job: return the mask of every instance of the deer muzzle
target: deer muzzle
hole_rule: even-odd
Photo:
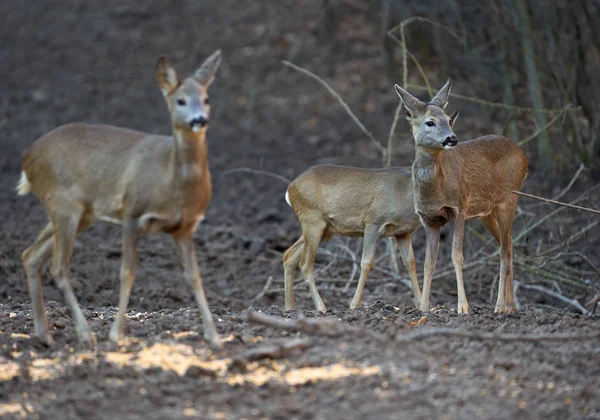
[[[205,127],[208,125],[208,121],[204,116],[200,116],[191,120],[189,124],[193,131],[196,132]]]
[[[445,149],[450,149],[457,145],[458,141],[457,142],[457,137],[454,135],[447,137],[442,144],[442,145],[444,148]]]

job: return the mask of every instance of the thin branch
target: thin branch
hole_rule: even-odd
[[[351,283],[353,280],[358,270],[358,266],[356,256],[346,245],[337,243],[333,243],[330,245],[335,246],[336,246],[344,251],[349,254],[352,260],[353,268],[350,276],[346,283],[346,285],[344,288],[344,292],[347,292]]]
[[[278,344],[266,344],[243,351],[240,355],[234,358],[234,362],[241,364],[248,362],[267,358],[274,359],[282,358],[297,350],[301,350],[311,347],[311,341],[305,338],[297,338]]]
[[[247,321],[281,329],[291,331],[298,331],[313,334],[331,336],[339,335],[344,332],[345,328],[340,322],[328,319],[317,319],[307,318],[301,315],[295,320],[291,319],[287,320],[281,318],[260,313],[248,309],[246,316]]]
[[[588,312],[576,299],[570,299],[552,290],[542,286],[536,285],[530,285],[520,284],[519,288],[520,287],[526,289],[535,290],[555,298],[576,308],[580,313],[585,314]]]
[[[436,338],[443,336],[449,337],[466,338],[476,340],[481,340],[505,342],[533,342],[548,341],[559,342],[583,340],[596,340],[600,339],[600,332],[588,334],[516,334],[505,333],[503,334],[495,333],[489,333],[473,332],[441,327],[443,328],[435,328],[420,330],[407,334],[399,335],[396,341],[403,342],[422,340],[435,337]]]
[[[268,290],[270,287],[273,281],[273,276],[269,276],[266,283],[261,292],[256,295],[251,301],[252,302],[256,301],[262,298]]]
[[[285,177],[271,172],[244,167],[239,168],[234,168],[226,171],[221,174],[222,176],[238,172],[244,172],[257,174],[269,176],[273,178],[277,179],[287,184],[288,184],[292,181]]]
[[[584,164],[581,164],[569,183],[559,194],[552,198],[553,200],[557,200],[559,199],[567,193],[571,188],[581,173],[585,168]]]
[[[540,218],[536,222],[529,226],[526,226],[517,236],[513,241],[513,244],[516,244],[522,238],[546,220],[554,216],[566,208],[567,207],[560,207]],[[570,203],[573,204],[578,202],[585,198],[588,194],[597,189],[600,188],[600,184],[597,184],[587,190],[574,200]],[[499,253],[499,251],[496,252]]]
[[[335,90],[328,85],[325,81],[318,76],[313,73],[290,62],[283,60],[282,61],[283,64],[292,68],[302,73],[307,75],[312,78],[318,82],[327,89],[330,94],[339,102],[347,113],[363,132],[366,136],[367,135],[373,144],[382,155],[385,156],[386,150],[374,137],[366,128],[356,116],[349,107],[346,103]]]
[[[451,97],[495,108],[501,108],[515,111],[528,112],[538,111],[537,109],[526,107],[511,105],[507,105],[503,103],[489,101],[481,99],[475,97],[471,97],[454,93],[450,93]],[[548,108],[538,110],[549,114],[567,112],[573,112],[582,110],[581,106],[575,107],[571,106],[567,109],[563,108]],[[428,90],[427,86],[412,84],[408,84],[407,88],[419,90]]]
[[[565,203],[554,200],[549,199],[534,195],[513,190],[512,193],[530,198],[536,199],[548,203],[562,206],[578,210],[596,214],[600,214],[600,211],[593,209]]]
[[[521,146],[536,138],[539,135],[552,125],[569,109],[572,108],[570,104],[564,108],[562,112],[559,113],[555,116],[548,122],[541,127],[536,130],[533,134],[521,141],[517,143],[520,147]]]

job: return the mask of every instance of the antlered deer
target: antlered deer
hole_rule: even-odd
[[[301,271],[308,285],[317,310],[325,312],[326,308],[316,288],[314,276],[314,261],[320,243],[338,234],[354,237],[364,237],[360,278],[356,291],[349,308],[354,309],[360,305],[367,276],[373,264],[378,239],[382,237],[394,237],[398,239],[401,256],[412,283],[413,293],[417,305],[420,299],[420,291],[417,278],[411,239],[411,234],[419,225],[419,220],[414,210],[411,172],[400,168],[376,169],[367,169],[330,165],[317,165],[307,170],[290,183],[286,193],[286,200],[293,209],[301,223],[302,235],[298,241],[287,250],[283,257],[286,309],[294,309],[293,284],[296,268],[300,262]]]
[[[172,236],[179,252],[186,280],[191,284],[202,315],[205,339],[215,348],[221,347],[221,341],[216,331],[204,292],[194,249],[193,234],[211,199],[211,179],[207,159],[206,131],[209,120],[208,88],[221,61],[221,54],[217,49],[193,75],[183,80],[179,79],[175,70],[163,56],[156,64],[156,80],[167,102],[172,124],[172,136],[150,134],[112,126],[77,123],[61,126],[37,140],[24,156],[21,178],[17,188],[20,196],[32,191],[42,202],[50,220],[32,245],[23,252],[22,257],[27,276],[33,311],[35,334],[50,346],[53,342],[48,327],[40,281],[41,267],[52,254],[51,273],[62,292],[73,317],[79,339],[91,345],[96,343],[69,283],[69,264],[76,235],[97,219],[122,226],[122,261],[120,273],[120,292],[118,313],[109,334],[110,341],[117,342],[124,336],[124,317],[135,276],[138,240],[141,236],[164,231]]]
[[[416,154],[412,169],[415,203],[415,208],[425,229],[427,241],[424,271],[424,279],[420,310],[428,310],[430,288],[438,252],[441,227],[450,221],[453,229],[452,258],[455,269],[458,293],[458,313],[468,313],[468,305],[463,282],[463,246],[464,224],[466,220],[479,218],[499,244],[501,253],[500,276],[496,312],[516,312],[513,283],[512,254],[512,241],[511,232],[517,204],[517,196],[511,192],[520,188],[528,172],[528,160],[520,147],[506,137],[491,135],[460,143],[451,129],[459,113],[448,117],[444,111],[450,94],[451,80],[448,81],[429,103],[423,103],[396,84],[395,88],[409,114],[412,131],[416,145]]]

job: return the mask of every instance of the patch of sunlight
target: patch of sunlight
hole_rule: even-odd
[[[0,403],[0,417],[11,415],[15,418],[25,418],[33,412],[33,407],[28,403],[24,404],[18,403]]]
[[[203,359],[196,355],[192,347],[178,343],[157,343],[136,353],[127,353],[111,352],[106,354],[106,361],[122,366],[133,366],[139,369],[147,369],[155,367],[173,371],[182,377],[191,366],[196,366],[214,373],[218,380],[233,386],[249,383],[261,386],[272,380],[281,383],[293,386],[320,381],[331,381],[353,376],[366,376],[380,374],[382,369],[378,366],[363,367],[359,366],[350,366],[340,363],[319,367],[289,368],[279,363],[273,361],[267,366],[258,362],[253,362],[246,364],[246,373],[228,374],[228,370],[233,360],[229,358],[209,360]]]
[[[284,374],[279,370],[273,370],[262,366],[244,374],[237,374],[226,378],[226,382],[231,385],[241,385],[246,383],[250,383],[261,386],[272,380],[276,382],[283,383],[292,386],[303,385],[307,383],[314,383],[320,381],[332,381],[352,376],[367,376],[380,374],[382,369],[378,366],[360,367],[347,366],[341,363],[332,364],[332,365],[317,367],[306,367],[288,370]]]
[[[32,381],[37,381],[51,379],[64,375],[65,366],[76,366],[80,365],[87,360],[97,360],[95,355],[90,352],[83,352],[72,355],[65,359],[59,357],[51,358],[45,358],[35,359],[30,362],[26,363],[26,369]],[[14,377],[23,375],[20,366],[4,358],[0,358],[0,381],[8,381]]]
[[[10,380],[14,377],[19,376],[20,372],[20,368],[17,364],[6,359],[0,356],[0,381],[6,381]]]
[[[194,336],[199,336],[198,332],[194,331],[183,331],[181,332],[176,332],[172,334],[173,338],[177,340],[178,340],[185,337]],[[222,338],[223,343],[224,342],[230,342],[235,340],[235,336],[231,333],[229,336]]]
[[[164,370],[171,370],[182,376],[190,366],[197,366],[211,371],[218,375],[224,375],[232,359],[203,360],[195,354],[191,346],[177,343],[156,343],[151,346],[143,349],[136,353],[107,352],[105,361],[122,366],[131,365],[138,368],[145,369],[153,367],[158,367]]]

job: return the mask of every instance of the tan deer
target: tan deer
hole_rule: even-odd
[[[520,189],[528,170],[528,160],[521,148],[506,137],[491,135],[464,142],[459,144],[452,128],[458,113],[448,117],[444,111],[447,105],[452,81],[448,81],[429,103],[423,103],[396,84],[395,88],[409,114],[412,131],[416,145],[416,154],[412,169],[415,203],[415,208],[425,229],[427,243],[424,270],[424,280],[420,307],[423,311],[428,310],[430,289],[438,252],[441,227],[450,221],[453,230],[452,259],[455,269],[458,293],[458,313],[467,314],[469,309],[463,282],[463,246],[464,224],[466,220],[479,218],[498,243],[501,251],[500,276],[496,312],[516,312],[513,283],[512,254],[512,240],[511,233],[518,199],[511,191]]]
[[[302,225],[302,237],[285,252],[283,259],[284,272],[285,306],[287,310],[294,309],[293,283],[296,268],[300,263],[301,271],[308,285],[317,310],[325,312],[326,308],[316,288],[314,276],[314,263],[319,243],[337,234],[353,237],[364,237],[360,276],[358,286],[350,305],[351,310],[360,305],[367,276],[372,267],[378,239],[382,237],[394,237],[398,238],[401,257],[411,280],[415,302],[418,306],[421,294],[417,278],[411,239],[411,234],[419,225],[419,220],[414,210],[411,172],[400,168],[376,169],[367,169],[330,165],[317,165],[307,170],[290,183],[286,193],[286,200],[293,209]]]
[[[124,336],[124,317],[135,276],[138,240],[141,236],[158,232],[168,233],[173,238],[179,252],[186,280],[191,284],[203,319],[204,337],[214,349],[223,345],[216,331],[204,292],[194,249],[193,233],[201,220],[211,199],[211,178],[208,166],[206,135],[210,109],[207,90],[221,61],[220,51],[215,51],[192,76],[181,81],[167,59],[160,57],[156,67],[156,80],[168,104],[172,125],[172,136],[150,134],[112,126],[77,123],[61,126],[37,140],[24,156],[21,178],[17,188],[19,196],[32,191],[42,202],[50,220],[32,245],[23,252],[22,257],[27,276],[33,311],[35,334],[49,346],[53,343],[46,318],[40,280],[42,266],[52,254],[51,272],[72,314],[79,339],[93,346],[95,340],[69,283],[69,264],[76,235],[97,219],[122,226],[122,256],[118,313],[109,334],[110,341],[117,342]]]

